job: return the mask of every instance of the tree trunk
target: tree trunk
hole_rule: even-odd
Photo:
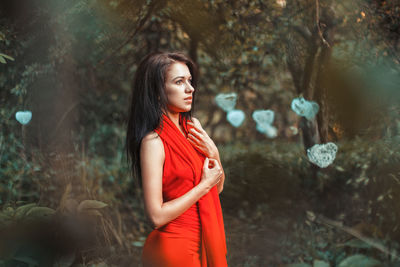
[[[324,77],[326,74],[327,67],[330,63],[334,36],[332,28],[326,27],[323,33],[320,34],[318,27],[314,27],[311,33],[307,35],[308,29],[298,27],[294,27],[299,34],[299,37],[293,41],[304,44],[306,53],[302,55],[300,49],[292,49],[289,46],[289,54],[288,65],[298,96],[302,95],[307,101],[314,101],[319,104],[320,109],[316,117],[310,121],[302,117],[299,126],[301,128],[303,141],[305,151],[316,144],[328,142],[329,124],[329,113],[328,106],[326,102],[327,94],[324,84]],[[329,46],[322,41],[322,35],[326,42],[330,44]],[[298,63],[304,60],[304,66]],[[329,22],[325,25],[334,25]],[[330,22],[334,17],[329,17]]]
[[[320,138],[320,142],[325,143],[329,142],[329,106],[327,102],[327,91],[324,85],[324,78],[327,74],[327,68],[330,62],[332,51],[332,46],[329,46],[322,44],[321,51],[318,58],[318,71],[315,85],[315,89],[313,99],[320,105],[320,109],[317,115],[318,130]],[[324,37],[327,42],[332,45],[334,37],[333,39],[334,34],[333,29],[328,28],[325,32]]]
[[[296,44],[288,45],[288,68],[291,74],[298,96],[302,96],[308,101],[313,101],[317,102],[320,108],[316,117],[308,121],[305,117],[301,117],[299,127],[301,130],[305,153],[307,154],[307,150],[316,144],[326,143],[328,141],[329,125],[329,112],[327,102],[327,92],[324,86],[324,77],[330,61],[334,36],[333,35],[333,22],[334,18],[333,13],[325,12],[323,17],[324,21],[324,27],[322,30],[317,24],[312,30],[299,26],[293,26],[294,32],[298,38],[293,38]],[[317,166],[312,164],[310,167],[311,175],[310,179],[303,181],[305,186],[310,186],[314,187],[317,180],[318,173],[320,170]]]
[[[74,153],[73,132],[77,132],[79,97],[79,86],[75,76],[76,64],[73,54],[73,38],[66,28],[63,12],[58,12],[53,13],[59,15],[50,18],[50,27],[55,40],[53,44],[55,51],[62,52],[62,55],[55,54],[52,60],[55,66],[55,82],[53,90],[56,92],[52,95],[50,103],[45,103],[52,105],[51,123],[50,125],[51,137],[48,147],[52,153],[49,159],[49,163],[55,171],[54,182],[56,186],[54,198],[56,199],[60,197],[61,192],[68,183],[72,183],[76,176],[75,167],[75,158],[70,156]]]

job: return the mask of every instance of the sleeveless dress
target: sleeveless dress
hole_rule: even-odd
[[[215,185],[209,192],[182,214],[173,220],[161,227],[152,231],[147,238],[143,248],[142,261],[144,267],[227,267],[225,235],[222,213],[217,187]],[[173,122],[164,114],[160,125],[156,130],[164,145],[165,159],[163,168],[162,187],[163,200],[164,202],[180,197],[190,190],[200,182],[205,157],[195,149]],[[185,119],[180,115],[180,123],[184,129],[186,135],[190,128]]]

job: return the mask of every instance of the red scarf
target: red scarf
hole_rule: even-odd
[[[226,247],[224,225],[220,201],[217,186],[214,186],[208,193],[199,199],[198,203],[199,207],[200,219],[202,227],[202,258],[201,256],[202,267],[223,267],[227,266],[226,255],[227,251]],[[178,155],[173,159],[176,160],[176,164],[189,165],[194,175],[194,186],[200,182],[202,173],[203,164],[205,159],[204,155],[191,144],[173,122],[164,114],[160,126],[155,130],[165,142],[168,142],[170,146],[174,148],[174,152]],[[187,121],[180,115],[179,120],[184,129],[187,134],[191,126],[187,125]]]

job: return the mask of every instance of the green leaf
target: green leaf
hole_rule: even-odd
[[[360,248],[365,249],[372,248],[370,247],[372,246],[367,243],[359,239],[354,239],[356,238],[352,239],[348,241],[344,244],[342,245],[355,248]]]
[[[314,260],[313,265],[313,267],[330,267],[329,263],[328,263],[324,261],[318,260]]]
[[[102,215],[98,210],[94,209],[90,209],[83,211],[90,215],[98,216],[102,216]]]
[[[89,209],[98,209],[103,208],[107,206],[109,206],[105,203],[100,201],[94,200],[85,200],[81,202],[78,207],[78,211],[83,211]]]
[[[383,266],[381,262],[375,259],[371,258],[368,257],[361,254],[357,254],[348,257],[341,262],[338,266],[339,267],[378,267]]]
[[[14,215],[17,219],[21,219],[24,215],[25,216],[28,211],[32,208],[38,205],[35,203],[29,203],[31,204],[27,204],[19,207],[15,210],[15,215]]]
[[[9,59],[9,60],[14,61],[14,57],[13,59],[12,57],[2,53],[0,53],[0,57],[3,57]]]
[[[313,221],[316,219],[316,214],[315,216],[314,212],[310,211],[306,211],[306,213],[308,220]]]
[[[56,211],[52,209],[47,207],[32,207],[26,214],[26,216],[41,217],[48,217],[54,214],[55,212]]]

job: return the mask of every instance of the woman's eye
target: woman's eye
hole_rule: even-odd
[[[179,85],[182,83],[182,80],[179,80],[175,83]]]

